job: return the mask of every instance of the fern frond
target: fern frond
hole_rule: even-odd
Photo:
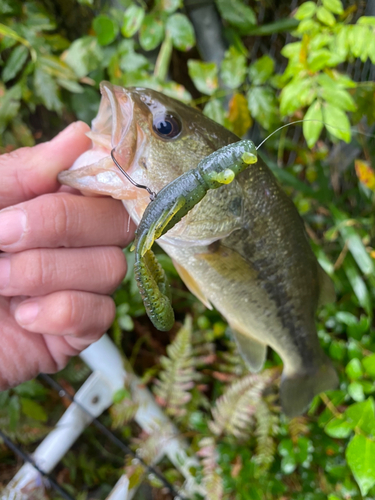
[[[71,383],[77,383],[85,381],[91,372],[90,368],[78,357],[73,357],[69,362],[67,366],[59,373],[59,377],[63,380],[65,380]]]
[[[272,413],[267,403],[263,400],[259,400],[255,414],[256,422],[255,435],[257,439],[256,454],[255,458],[256,462],[262,466],[262,470],[266,470],[272,463],[275,455],[276,445],[274,438],[279,429],[278,422],[278,418],[276,414]]]
[[[199,442],[200,449],[196,454],[202,458],[203,474],[203,486],[206,492],[205,498],[208,500],[221,500],[223,497],[223,488],[222,471],[218,463],[218,454],[216,448],[214,439],[211,437],[206,437]]]
[[[217,371],[224,373],[228,373],[232,374],[237,377],[241,377],[247,373],[248,373],[248,369],[245,364],[242,358],[234,341],[227,341],[228,350],[217,353],[218,362]]]
[[[173,437],[175,432],[171,425],[167,425],[161,430],[159,427],[154,431],[149,434],[144,431],[137,437],[132,439],[132,441],[137,447],[136,452],[139,457],[143,459],[145,463],[150,464],[157,461],[160,456],[164,454],[163,450]]]
[[[133,419],[139,407],[139,403],[129,398],[125,398],[118,403],[112,405],[109,411],[111,415],[112,419],[112,428],[116,429],[121,427]]]
[[[46,436],[51,431],[51,427],[23,415],[21,415],[16,428],[11,425],[9,413],[7,409],[2,409],[0,412],[0,427],[7,435],[12,440],[24,444],[30,444],[40,440]]]
[[[163,368],[156,383],[154,390],[158,403],[166,407],[166,411],[170,416],[181,417],[186,414],[186,410],[183,406],[191,400],[191,393],[189,392],[194,386],[194,382],[200,378],[196,371],[191,342],[192,330],[192,319],[188,316],[183,327],[179,331],[175,339],[167,348],[168,357],[162,357],[160,361]]]
[[[257,406],[261,400],[263,392],[270,379],[269,375],[266,372],[262,374],[248,374],[241,379],[233,383],[226,389],[224,393],[216,402],[216,406],[212,409],[213,420],[208,424],[211,430],[215,435],[228,434],[238,438],[247,438],[251,426],[254,422],[254,416],[256,412]]]
[[[304,416],[298,416],[291,419],[288,424],[288,429],[292,440],[295,444],[297,442],[299,437],[309,434],[310,430],[308,424],[308,418]]]

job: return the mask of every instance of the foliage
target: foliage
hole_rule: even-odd
[[[127,0],[98,2],[94,0],[44,1],[0,0],[0,152],[48,139],[74,118],[91,121],[99,104],[98,83],[105,78],[118,85],[147,86],[202,107],[205,114],[242,136],[264,137],[283,124],[303,119],[302,138],[294,125],[271,137],[260,150],[267,150],[267,161],[304,218],[314,251],[335,284],[338,300],[319,311],[317,326],[322,345],[335,364],[340,377],[340,389],[316,398],[307,415],[289,421],[280,413],[276,398],[280,359],[270,352],[264,373],[249,376],[217,311],[207,311],[183,286],[168,256],[158,254],[173,286],[177,318],[186,325],[167,334],[154,331],[147,320],[132,272],[134,255],[126,250],[130,273],[115,294],[117,313],[111,334],[145,384],[149,386],[202,462],[196,478],[208,489],[207,499],[266,500],[285,499],[334,500],[370,498],[375,497],[375,348],[373,305],[375,299],[374,142],[363,135],[353,135],[353,125],[368,133],[375,120],[374,82],[357,80],[360,73],[367,79],[375,59],[375,19],[357,11],[357,2],[330,0],[300,2],[293,13],[288,2],[275,2],[272,9],[264,2],[215,0],[227,45],[220,62],[201,60],[196,45],[196,33],[189,16],[189,8],[180,0],[158,0],[148,3]],[[36,380],[0,394],[0,426],[13,438],[24,444],[39,441],[62,413],[66,403]],[[102,444],[92,428],[78,445],[80,452],[67,454],[56,475],[75,498],[95,488],[104,499],[122,471],[124,460],[109,443]],[[157,436],[147,436],[131,421],[138,406],[133,404],[130,391],[124,387],[103,423],[112,427],[152,461],[158,450]],[[78,387],[87,374],[82,362],[74,361],[58,377],[68,387]],[[184,481],[166,459],[159,467],[177,487]],[[14,455],[1,446],[0,462],[9,468],[4,485],[13,473]],[[145,473],[139,463],[128,461],[125,467],[136,483]],[[273,14],[280,3],[284,17]]]

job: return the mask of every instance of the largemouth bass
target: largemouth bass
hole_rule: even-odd
[[[171,256],[181,277],[189,289],[210,309],[213,305],[228,321],[240,351],[252,371],[259,371],[264,363],[268,345],[278,353],[284,364],[280,393],[283,410],[289,417],[302,413],[315,395],[336,387],[338,378],[318,340],[315,323],[317,306],[335,298],[332,283],[315,258],[306,236],[303,222],[291,200],[286,196],[268,167],[259,159],[232,182],[208,193],[180,222],[158,240],[159,245]],[[122,200],[132,219],[138,225],[150,200],[148,193],[125,180],[110,157],[111,148],[116,148],[116,158],[133,179],[156,193],[179,176],[197,166],[201,160],[223,146],[236,142],[239,138],[198,111],[156,91],[140,88],[125,89],[103,81],[101,85],[102,98],[98,114],[88,135],[93,140],[93,148],[82,155],[69,170],[59,174],[60,182],[89,193],[106,194]]]

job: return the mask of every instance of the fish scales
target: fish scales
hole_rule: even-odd
[[[333,297],[331,282],[318,263],[307,240],[303,222],[294,205],[278,184],[275,177],[262,160],[258,160],[229,184],[211,191],[177,224],[157,241],[172,258],[178,271],[188,287],[208,307],[215,306],[229,323],[240,351],[252,371],[262,369],[268,345],[278,353],[284,365],[280,391],[283,410],[290,416],[300,414],[316,394],[335,387],[338,382],[337,375],[319,344],[314,318],[318,305]],[[138,182],[157,192],[182,174],[197,166],[201,160],[221,147],[239,141],[238,137],[203,115],[197,110],[150,89],[124,89],[105,82],[101,84],[102,100],[97,118],[93,122],[93,149],[81,156],[69,171],[58,175],[61,182],[84,191],[111,195],[122,200],[135,223],[139,224],[149,200],[146,192],[136,188],[123,179],[109,157],[111,148],[116,147],[116,156],[121,165]],[[165,131],[175,134],[171,137],[163,135]]]

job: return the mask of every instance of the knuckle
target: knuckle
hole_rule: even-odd
[[[31,147],[23,147],[8,153],[6,153],[0,156],[0,169],[4,169],[4,171],[11,172],[10,178],[13,178],[14,186],[12,189],[18,191],[23,198],[29,198],[33,194],[31,189],[29,185],[24,181],[24,176],[20,175],[21,169],[19,168],[9,168],[12,167],[18,167],[23,166],[25,169],[25,161],[30,157],[31,153]]]
[[[79,334],[84,310],[77,306],[77,298],[74,292],[60,293],[59,296],[58,301],[56,302],[54,322],[62,331],[69,331],[69,334],[75,336]]]
[[[48,203],[42,204],[42,217],[44,222],[44,226],[53,233],[53,242],[66,247],[68,243],[68,237],[70,233],[71,221],[71,212],[69,204],[65,196],[55,195],[46,195],[48,198]]]
[[[26,290],[32,290],[39,287],[43,288],[47,286],[56,279],[56,268],[52,253],[47,250],[34,249],[20,254],[20,258],[21,262],[17,262],[18,266],[18,273],[22,278],[23,285]]]

